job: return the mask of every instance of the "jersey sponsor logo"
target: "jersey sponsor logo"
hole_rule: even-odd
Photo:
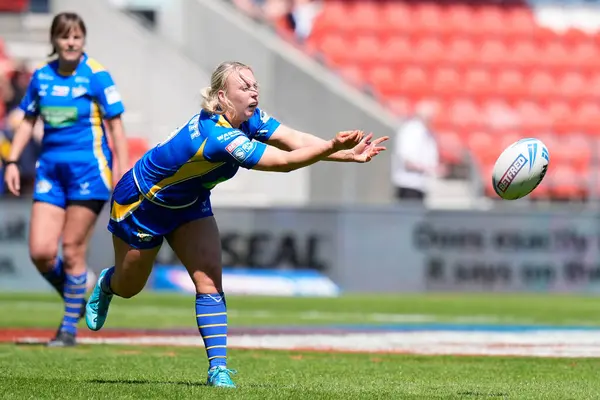
[[[37,76],[39,80],[45,80],[50,81],[54,80],[54,77],[51,75],[43,72],[39,72]]]
[[[49,181],[45,180],[41,180],[37,182],[35,190],[37,194],[45,194],[51,191],[52,187],[52,185]]]
[[[72,89],[72,97],[75,98],[79,97],[87,93],[87,88],[83,86],[77,86]]]
[[[80,184],[80,191],[79,191],[81,195],[88,195],[92,192],[89,189],[90,185],[89,182],[85,182]]]
[[[261,121],[263,124],[267,123],[270,119],[270,117],[266,112],[261,110],[260,113],[260,117]]]
[[[39,89],[38,94],[41,98],[41,96],[45,96],[47,95],[47,91],[49,86],[48,84],[40,84],[40,91]]]
[[[221,142],[225,142],[233,138],[238,136],[243,135],[243,132],[239,130],[233,130],[222,134],[217,137],[217,140]]]
[[[62,97],[66,97],[69,95],[70,91],[70,87],[66,86],[53,85],[55,86],[52,87],[52,92],[51,96]]]
[[[138,231],[134,233],[140,242],[149,242],[153,239],[153,235],[143,232],[138,230]]]
[[[235,158],[240,162],[245,161],[253,152],[256,147],[256,143],[251,142],[246,136],[241,136],[234,139],[231,143],[226,146],[226,150]]]
[[[194,139],[200,136],[200,133],[198,123],[199,119],[199,115],[197,115],[191,119],[188,124],[188,129],[190,132],[190,139]]]
[[[78,111],[76,107],[48,106],[41,106],[41,114],[45,122],[49,125],[54,128],[58,128],[70,126],[74,124],[77,120],[78,115]]]
[[[183,127],[181,126],[179,127],[178,127],[174,130],[161,142],[156,146],[159,147],[160,147],[166,144],[171,140],[181,131]]]
[[[116,103],[121,102],[121,97],[115,86],[114,85],[104,89],[105,98],[108,105],[112,105]]]

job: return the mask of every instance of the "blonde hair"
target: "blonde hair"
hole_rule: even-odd
[[[221,104],[218,97],[218,92],[223,89],[227,94],[226,80],[233,71],[238,73],[242,70],[247,69],[251,70],[253,69],[249,66],[240,62],[232,61],[227,61],[218,65],[212,74],[211,79],[211,86],[202,89],[201,94],[203,98],[202,105],[202,109],[210,113],[217,114],[223,114],[228,108],[233,110],[233,105],[226,99],[226,104]]]

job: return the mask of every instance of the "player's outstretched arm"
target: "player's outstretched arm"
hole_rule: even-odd
[[[325,160],[329,161],[346,162],[357,162],[361,163],[368,162],[374,157],[387,148],[379,145],[390,138],[386,136],[371,141],[373,134],[371,133],[364,137],[362,141],[353,148],[341,150],[327,156]],[[266,142],[282,150],[294,150],[324,142],[326,141],[309,133],[298,131],[282,124],[275,131]]]
[[[364,135],[363,131],[347,131],[343,132],[339,132],[334,139],[328,141],[324,140],[309,146],[303,147],[289,151],[281,150],[272,146],[267,146],[262,156],[253,169],[265,171],[284,172],[290,172],[313,164],[337,152],[353,148],[360,143]]]

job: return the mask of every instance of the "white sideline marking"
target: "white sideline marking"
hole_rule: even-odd
[[[420,354],[425,355],[472,355],[505,356],[558,357],[600,357],[600,331],[554,331],[514,332],[426,332],[360,333],[341,334],[267,335],[231,335],[228,339],[228,348],[247,349],[304,350],[311,351],[383,353]],[[138,337],[103,338],[82,337],[77,340],[83,344],[104,344],[168,346],[203,346],[200,336],[140,336]],[[40,339],[24,338],[20,341],[35,343]]]

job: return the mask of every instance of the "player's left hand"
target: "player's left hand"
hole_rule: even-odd
[[[376,156],[381,152],[386,150],[386,147],[382,146],[379,146],[379,144],[389,139],[388,135],[377,139],[376,139],[371,142],[373,135],[374,134],[370,133],[364,137],[362,141],[351,150],[354,162],[363,163],[369,162],[372,158]]]

